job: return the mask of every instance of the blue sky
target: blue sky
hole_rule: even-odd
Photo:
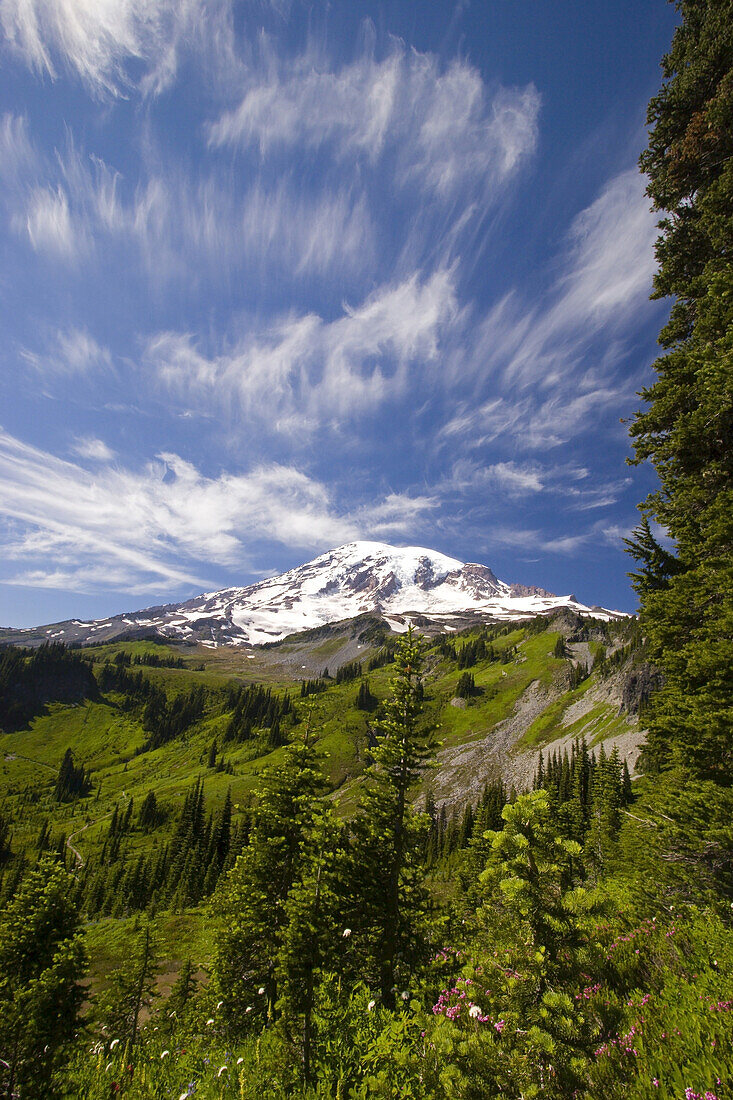
[[[594,603],[633,610],[621,539],[637,521],[635,506],[653,484],[650,472],[627,467],[627,427],[650,372],[666,304],[649,301],[656,229],[635,163],[645,142],[645,104],[659,86],[659,62],[674,29],[675,11],[661,0],[476,0],[472,2],[302,3],[291,0],[0,0],[0,240],[5,261],[0,272],[0,624],[17,626],[129,610],[259,578],[354,538],[423,545],[491,566],[503,580],[532,583]]]

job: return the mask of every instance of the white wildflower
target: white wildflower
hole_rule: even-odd
[[[243,1063],[244,1059],[244,1058],[240,1056],[237,1060],[237,1063],[235,1064],[239,1065]]]
[[[343,938],[347,938],[352,934],[352,930],[349,928],[345,928],[343,931],[342,936]]]
[[[410,996],[409,991],[406,990],[401,992],[401,999],[404,1001],[408,1001]]]
[[[265,988],[266,987],[263,986],[259,987],[258,992],[259,995],[263,995],[265,992]]]
[[[118,1045],[120,1041],[117,1037],[111,1041],[110,1046],[110,1050],[114,1049],[116,1045]]]
[[[245,1010],[246,1013],[250,1013],[253,1009],[253,1006],[249,1005],[251,1006],[247,1006]]]
[[[224,1003],[223,1000],[220,1000],[217,1004],[216,1008],[219,1009],[223,1006]]]
[[[222,1073],[223,1073],[229,1069],[226,1065],[222,1065],[219,1069],[217,1075],[219,1077],[221,1077]]]
[[[478,1018],[481,1014],[481,1009],[477,1004],[472,1004],[469,1010],[469,1016],[472,1018]]]
[[[208,1018],[206,1022],[206,1026],[210,1026],[214,1024],[214,1018]]]
[[[170,1052],[166,1049],[167,1050],[162,1051],[160,1057],[162,1059],[168,1056],[169,1056]]]
[[[108,1071],[112,1068],[113,1064],[114,1063],[110,1062],[106,1065],[105,1069],[105,1073],[110,1072]]]
[[[370,1000],[367,1006],[367,1010],[371,1012],[374,1009],[376,1005],[376,1000],[372,999],[373,1000]]]

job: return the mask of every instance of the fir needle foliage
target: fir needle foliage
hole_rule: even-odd
[[[372,762],[366,771],[359,812],[353,824],[354,838],[355,878],[359,885],[358,910],[353,920],[362,925],[367,957],[372,963],[383,1005],[394,1006],[398,975],[406,977],[422,949],[421,921],[425,904],[420,871],[421,842],[428,825],[426,816],[415,812],[409,797],[422,775],[430,749],[419,715],[422,709],[422,641],[409,629],[395,647],[395,673],[376,745],[371,750]]]
[[[733,4],[730,0],[680,0],[682,20],[663,63],[664,85],[648,106],[649,144],[639,163],[649,178],[648,194],[661,214],[655,297],[673,299],[670,319],[659,337],[665,353],[655,363],[657,380],[641,394],[647,404],[630,427],[638,462],[651,460],[661,484],[641,506],[645,517],[631,541],[631,552],[642,568],[633,578],[641,600],[642,621],[666,680],[651,712],[648,760],[657,768],[675,760],[728,784],[733,777],[733,302]],[[674,541],[674,555],[661,547],[651,534],[649,517],[655,519]]]

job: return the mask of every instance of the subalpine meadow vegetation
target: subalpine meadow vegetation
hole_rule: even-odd
[[[674,301],[653,383],[631,428],[638,461],[651,460],[660,478],[630,544],[641,618],[617,623],[552,619],[477,627],[456,637],[394,636],[376,620],[352,626],[363,655],[334,664],[339,639],[323,632],[303,641],[318,671],[285,676],[283,663],[144,641],[85,648],[0,649],[3,793],[0,803],[0,1093],[7,1098],[361,1097],[724,1100],[733,1096],[733,494],[730,477],[733,416],[733,2],[680,0],[681,24],[663,65],[664,85],[649,107],[650,141],[641,161],[662,226],[656,293]],[[496,768],[448,801],[432,763],[508,721],[532,684],[552,693],[513,749],[533,754],[533,770],[515,785]],[[636,775],[607,744],[639,728],[649,730]],[[612,704],[611,684],[623,684],[624,705]]]

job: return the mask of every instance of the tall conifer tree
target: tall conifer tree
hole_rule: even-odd
[[[355,920],[359,924],[367,956],[373,961],[374,973],[385,1006],[394,1005],[398,962],[409,968],[410,960],[420,954],[421,941],[420,918],[424,902],[421,884],[421,836],[429,824],[426,815],[417,815],[410,803],[410,795],[422,773],[428,751],[425,733],[419,721],[422,656],[421,642],[410,629],[398,642],[395,654],[396,673],[391,682],[391,696],[385,705],[386,718],[381,724],[381,734],[371,751],[373,760],[366,773],[359,814],[354,823],[355,880],[358,884]]]
[[[665,353],[655,362],[657,381],[641,394],[647,403],[631,427],[637,461],[652,460],[661,485],[641,506],[644,515],[656,519],[673,538],[676,550],[672,558],[654,539],[648,522],[641,524],[631,542],[631,551],[641,567],[634,580],[641,599],[642,620],[654,656],[667,678],[649,714],[649,759],[656,768],[678,759],[700,773],[729,783],[733,771],[733,428],[733,0],[678,0],[682,20],[662,65],[664,84],[649,106],[650,142],[639,163],[649,178],[648,193],[656,210],[663,214],[654,297],[673,299],[670,319],[659,337]]]

